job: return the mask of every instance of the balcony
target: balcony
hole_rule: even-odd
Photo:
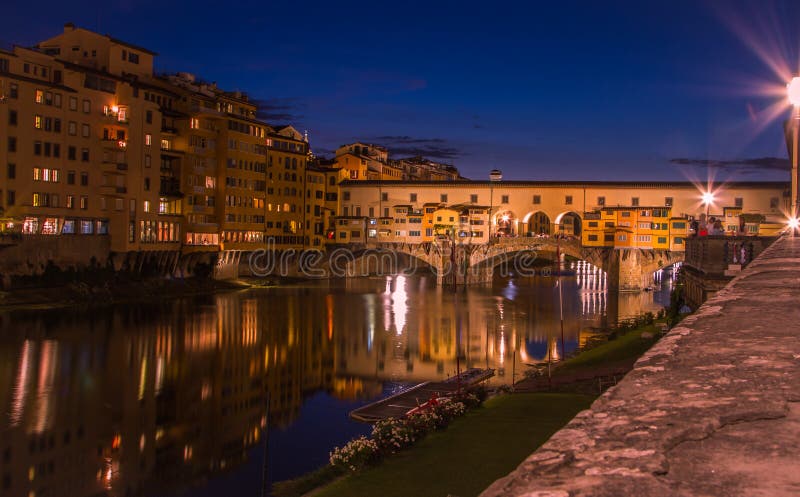
[[[161,128],[161,132],[163,133],[172,134],[178,134],[178,129],[174,127],[166,126],[162,126]]]
[[[162,177],[160,182],[159,195],[166,197],[178,198],[182,198],[184,196],[180,189],[180,181],[176,178]]]
[[[127,150],[127,140],[123,139],[119,139],[108,137],[104,137],[102,140],[104,146],[112,146],[117,150]]]

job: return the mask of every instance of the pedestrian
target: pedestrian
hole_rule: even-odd
[[[740,263],[744,266],[746,263],[746,250],[745,245],[743,242],[740,249]]]

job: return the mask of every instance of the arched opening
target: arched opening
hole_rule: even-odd
[[[565,212],[558,216],[555,221],[555,234],[573,237],[580,237],[582,228],[582,221],[580,216],[574,212]]]
[[[517,219],[514,213],[510,211],[501,211],[495,217],[495,236],[500,237],[512,237],[517,235],[516,230]]]
[[[551,220],[547,214],[541,211],[535,212],[527,215],[523,222],[523,227],[526,236],[537,236],[546,235],[548,236],[552,234]]]

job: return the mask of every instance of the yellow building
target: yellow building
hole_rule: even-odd
[[[671,217],[671,209],[667,207],[631,207],[606,207],[601,210],[584,213],[583,229],[581,236],[582,246],[600,247],[683,250],[683,239],[688,235],[688,218]]]
[[[144,98],[146,84],[137,78],[152,76],[153,52],[67,24],[63,33],[41,43],[34,49],[15,47],[13,51],[0,53],[0,88],[4,96],[0,111],[0,134],[6,139],[0,157],[8,170],[2,177],[4,228],[28,234],[53,235],[110,236],[111,251],[119,253],[137,251],[176,250],[180,248],[182,216],[177,208],[162,213],[161,176],[159,144],[161,140],[161,106]],[[174,106],[174,97],[162,95],[162,107]]]

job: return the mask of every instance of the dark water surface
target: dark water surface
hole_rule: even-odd
[[[460,351],[459,366],[496,368],[495,385],[519,380],[526,364],[544,360],[549,348],[554,356],[561,356],[559,290],[555,278],[497,279],[494,284],[458,291],[437,288],[430,277],[394,277],[317,283],[273,289],[254,290],[146,304],[131,304],[90,311],[66,310],[0,314],[0,495],[25,497],[262,495],[264,476],[275,481],[294,477],[326,463],[331,448],[369,430],[369,426],[350,421],[347,412],[417,382],[443,379],[456,373],[456,350]],[[606,293],[604,275],[589,266],[579,266],[577,276],[562,278],[565,348],[568,353],[597,334],[598,327],[666,305],[671,281],[667,273],[660,291],[616,296]]]

